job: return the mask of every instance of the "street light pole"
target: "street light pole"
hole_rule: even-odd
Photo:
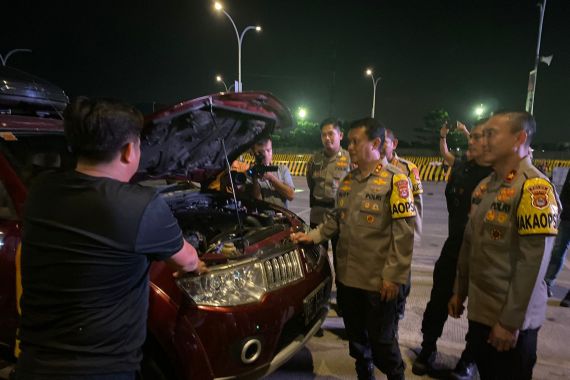
[[[222,4],[215,2],[215,9],[224,13],[231,22],[235,32],[238,44],[238,82],[234,92],[242,92],[241,69],[241,50],[243,39],[247,31],[252,30],[261,31],[261,27],[259,25],[255,26],[248,26],[242,31],[241,36],[238,31],[237,27],[231,16],[224,10]]]
[[[5,57],[3,57],[0,53],[0,61],[1,61],[3,66],[6,66],[8,60],[11,55],[18,52],[32,52],[32,50],[28,49],[13,49],[7,53]]]
[[[216,77],[216,81],[222,83],[225,89],[225,92],[228,92],[228,88],[224,80],[223,79],[220,75],[217,75]]]
[[[543,24],[544,14],[547,0],[543,0],[543,3],[538,5],[540,9],[540,17],[538,35],[537,47],[536,52],[534,69],[530,72],[527,98],[526,107],[526,111],[533,115],[534,100],[537,80],[538,67],[540,60],[540,50],[542,30]]]
[[[377,85],[381,78],[382,77],[379,77],[375,79],[373,73],[372,69],[367,69],[366,71],[366,75],[370,76],[372,80],[373,88],[373,95],[372,106],[371,117],[374,118],[375,112],[376,90],[377,86]]]

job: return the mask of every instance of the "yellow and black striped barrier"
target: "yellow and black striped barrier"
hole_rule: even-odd
[[[446,181],[449,174],[449,167],[443,163],[443,157],[435,156],[404,156],[404,158],[414,163],[418,168],[420,175],[421,181]],[[291,154],[277,153],[273,155],[273,163],[277,165],[284,165],[288,167],[293,176],[305,176],[308,162],[312,155],[310,154]],[[570,160],[534,159],[533,164],[545,173],[550,176],[555,167],[570,167]],[[249,164],[253,164],[254,160],[252,154],[247,153],[242,156],[241,160]]]

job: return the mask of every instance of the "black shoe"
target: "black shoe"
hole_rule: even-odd
[[[560,302],[560,306],[563,307],[570,307],[570,291],[568,291],[564,299]]]
[[[426,351],[422,350],[418,356],[415,360],[412,367],[412,373],[416,375],[421,376],[428,374],[434,370],[434,366],[436,355],[436,351]]]
[[[476,367],[475,363],[471,362],[465,362],[461,359],[457,364],[454,370],[449,373],[449,379],[458,380],[471,380],[474,376],[476,371]]]

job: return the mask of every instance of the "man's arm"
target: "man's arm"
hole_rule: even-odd
[[[339,233],[339,223],[340,213],[339,209],[335,209],[328,212],[324,221],[315,228],[307,233],[301,232],[291,234],[291,239],[296,243],[311,243],[318,244],[324,241],[330,240],[331,238]]]
[[[440,134],[439,145],[440,153],[442,156],[444,160],[449,166],[453,166],[453,164],[455,161],[455,156],[449,152],[449,150],[447,144],[446,138],[449,132],[448,128],[444,125],[440,130]]]
[[[192,272],[203,273],[207,271],[205,263],[198,258],[197,252],[194,247],[185,240],[184,241],[182,248],[176,253],[170,257],[165,260],[168,264],[176,269],[176,270],[184,272]]]
[[[391,240],[392,240],[382,273],[383,282],[381,293],[383,300],[390,300],[396,297],[398,293],[398,284],[404,284],[408,281],[410,268],[412,259],[414,239],[414,220],[416,216],[409,179],[403,174],[395,174],[392,180],[392,188],[389,201],[389,209],[392,213],[391,232]],[[407,210],[403,212],[394,212],[394,210]]]
[[[285,198],[290,201],[294,199],[295,192],[293,191],[295,190],[292,178],[289,170],[286,166],[282,166],[283,170],[281,174],[282,176],[282,180],[278,178],[278,177],[271,173],[266,173],[264,176],[273,186],[278,193]]]

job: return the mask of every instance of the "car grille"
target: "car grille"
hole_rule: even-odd
[[[264,268],[267,284],[269,289],[272,290],[276,289],[303,278],[303,275],[299,250],[296,249],[284,254],[270,258],[264,261]]]

